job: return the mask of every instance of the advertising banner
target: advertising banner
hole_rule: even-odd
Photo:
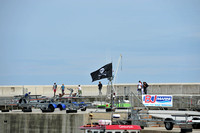
[[[172,107],[173,105],[173,96],[171,95],[142,95],[143,104],[146,106],[157,106],[168,107]]]

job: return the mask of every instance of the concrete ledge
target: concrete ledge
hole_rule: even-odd
[[[186,95],[200,95],[200,83],[149,83],[148,92],[148,94],[163,94],[168,95],[166,94],[173,95],[179,94]],[[0,86],[0,96],[8,96],[21,95],[26,93],[27,92],[31,92],[32,95],[38,95],[53,96],[53,94],[52,85],[28,85],[20,86],[14,85],[12,86]],[[120,95],[126,95],[130,93],[131,92],[137,93],[137,84],[115,84],[114,86],[117,94]],[[82,89],[83,96],[96,96],[99,94],[97,85],[81,85]],[[110,88],[106,85],[104,85],[102,89],[103,96],[104,95],[110,94]],[[74,92],[77,92],[78,85],[66,85],[66,88],[74,88]],[[61,94],[60,85],[58,85],[57,96],[60,92]],[[70,92],[66,89],[65,92],[69,94]]]

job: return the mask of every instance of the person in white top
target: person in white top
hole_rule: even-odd
[[[139,81],[137,87],[138,95],[142,95],[142,83],[143,82]]]
[[[82,89],[80,85],[78,85],[78,95],[79,97],[82,96]]]

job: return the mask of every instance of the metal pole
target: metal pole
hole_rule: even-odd
[[[111,110],[113,107],[113,91],[112,80],[110,80],[111,84]]]
[[[112,113],[111,120],[112,123],[113,121],[113,100],[114,102],[113,95],[113,86],[112,81],[113,77],[111,77],[110,79],[109,77],[110,84],[111,82],[111,105],[110,105]]]
[[[101,107],[102,105],[102,93],[101,95]]]
[[[7,107],[6,108],[7,104],[5,99],[5,111]]]
[[[133,126],[133,113],[134,105],[133,98],[133,94],[131,93],[130,97],[131,95],[131,121],[132,119],[131,123]]]

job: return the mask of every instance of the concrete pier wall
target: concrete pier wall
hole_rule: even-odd
[[[159,94],[180,95],[200,95],[200,83],[154,83],[150,83],[148,89],[148,94]],[[38,95],[53,96],[53,94],[52,85],[26,85],[24,86],[0,86],[0,96],[4,96],[3,97],[7,96],[22,95],[26,93],[27,92],[31,92],[31,95]],[[115,85],[114,86],[116,91],[118,95],[126,95],[130,93],[131,92],[137,93],[137,84],[117,84]],[[96,96],[99,94],[97,85],[82,85],[82,90],[83,96]],[[105,84],[102,89],[103,96],[110,93],[110,89]],[[66,85],[66,88],[73,88],[75,93],[76,92],[77,92],[78,85]],[[60,92],[61,94],[60,86],[58,84],[57,96]],[[65,93],[68,94],[71,92],[65,88]]]
[[[86,117],[84,114],[32,114],[26,113],[28,114],[7,113],[9,114],[0,113],[0,125],[1,133],[13,133],[11,132],[20,133],[66,133],[81,133],[81,132],[78,127],[80,127],[85,122],[87,123],[87,121],[85,121],[85,116]]]
[[[183,95],[200,95],[200,83],[155,83],[153,84],[149,84],[149,86],[147,90],[148,92],[148,94],[156,94],[173,95],[178,95],[176,94]],[[114,86],[116,90],[118,95],[125,95],[130,93],[128,92],[132,92],[137,93],[137,84],[119,84]],[[109,90],[108,91],[109,93]]]
[[[88,113],[68,114],[63,113],[65,112],[57,113],[23,113],[11,112],[9,113],[0,113],[0,133],[83,133],[83,131],[78,129],[80,128],[79,127],[86,124],[90,122]],[[171,131],[167,131],[164,127],[159,127],[153,128],[155,127],[147,127],[149,128],[144,127],[146,128],[140,132],[143,133],[168,133],[166,132],[175,133],[180,133],[180,128],[175,128]],[[93,122],[99,121],[98,120],[98,118],[106,119],[110,119],[110,117],[111,113],[93,113],[94,117]],[[127,118],[127,113],[117,113],[121,115],[121,118]],[[193,129],[193,133],[199,133],[200,131],[199,129]]]
[[[12,113],[0,113],[0,133],[82,133],[84,132],[79,129],[79,127],[86,124],[90,122],[88,113],[67,114],[63,112],[59,113],[20,113],[14,112]],[[111,113],[93,113],[94,117],[93,122],[97,122],[99,118],[104,119],[110,119]],[[122,118],[126,118],[128,113],[124,113],[120,115]],[[98,119],[95,118],[96,116]]]

